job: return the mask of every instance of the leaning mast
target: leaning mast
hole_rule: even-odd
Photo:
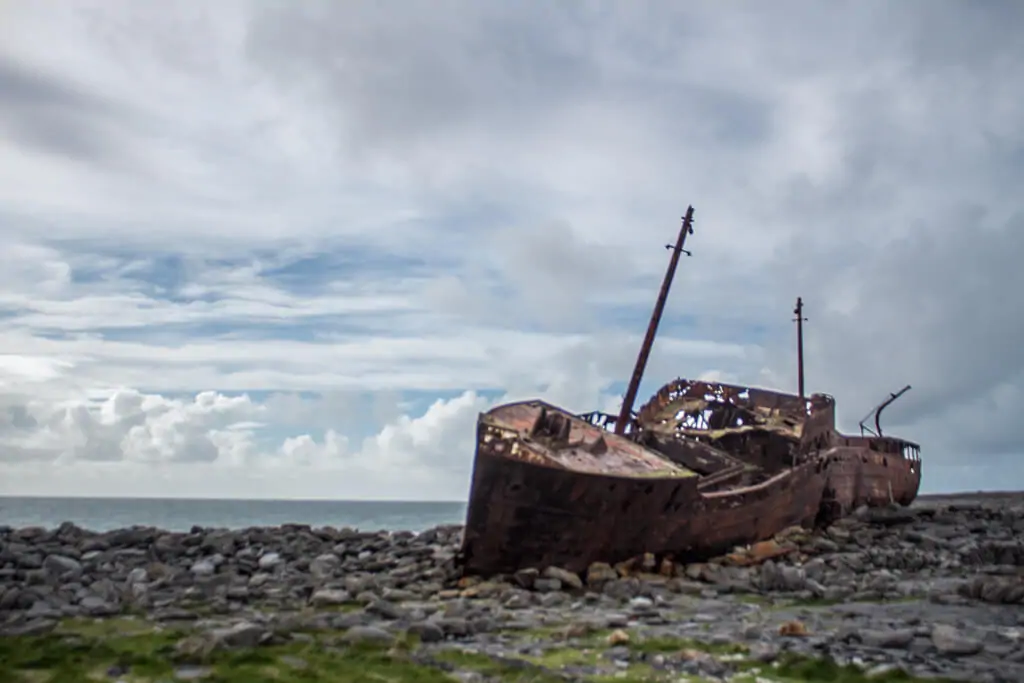
[[[615,434],[623,435],[632,413],[633,406],[654,341],[681,253],[692,254],[684,248],[686,237],[693,232],[693,216],[694,210],[691,204],[683,218],[676,245],[665,245],[673,252],[642,344],[637,359],[630,381],[623,399],[621,410],[614,429]]]

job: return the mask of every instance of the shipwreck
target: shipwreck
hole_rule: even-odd
[[[479,415],[468,508],[459,560],[463,573],[486,575],[553,566],[582,573],[593,562],[617,563],[646,553],[680,562],[699,561],[769,538],[791,526],[827,525],[860,506],[909,505],[917,496],[921,474],[920,446],[906,440],[882,435],[879,413],[907,389],[892,395],[874,410],[874,431],[861,422],[861,435],[844,435],[835,428],[835,398],[820,392],[804,397],[801,298],[795,310],[798,330],[798,394],[713,382],[677,379],[665,385],[634,413],[633,407],[672,282],[687,236],[693,233],[693,206],[686,212],[662,285],[618,416],[594,412],[578,415],[538,399],[504,404]]]

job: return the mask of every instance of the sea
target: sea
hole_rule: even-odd
[[[306,501],[284,500],[145,499],[141,498],[88,498],[0,497],[0,527],[37,527],[54,528],[67,521],[87,530],[105,531],[137,525],[155,527],[170,531],[187,531],[194,526],[229,529],[288,524],[304,524],[316,527],[348,527],[366,531],[420,531],[437,525],[463,524],[467,507],[465,502]]]

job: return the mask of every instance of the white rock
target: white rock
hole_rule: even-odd
[[[271,569],[281,564],[283,560],[279,554],[274,552],[269,552],[260,557],[258,561],[258,565],[260,569]]]

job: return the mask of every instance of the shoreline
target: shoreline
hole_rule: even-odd
[[[180,533],[197,529],[227,531],[243,531],[251,529],[271,529],[289,526],[366,530],[394,533],[419,533],[438,527],[462,526],[464,515],[448,522],[403,527],[399,526],[362,525],[356,524],[324,525],[302,521],[293,521],[246,525],[214,525],[189,523],[172,526],[162,526],[158,524],[108,525],[93,527],[72,521],[65,521],[48,524],[29,524],[18,526],[6,522],[0,517],[0,529],[15,530],[27,528],[56,529],[62,524],[72,524],[84,531],[96,534],[143,528],[166,533]],[[110,498],[23,496],[0,496],[0,505],[6,500],[20,500],[40,501],[44,500],[101,502],[105,501],[141,503],[150,501],[176,503],[264,503],[329,505],[336,504],[377,505],[406,504],[413,507],[422,505],[451,506],[458,505],[465,507],[467,501],[358,501],[315,499],[276,499],[150,498],[124,497]],[[972,492],[920,494],[912,505],[912,509],[942,505],[970,504],[987,501],[1011,501],[1017,499],[1024,501],[1024,492],[1005,491]],[[0,506],[0,515],[4,512]]]
[[[133,639],[134,649],[153,647],[145,666],[156,667],[157,652],[173,677],[224,680],[219,669],[251,649],[309,667],[327,666],[324,651],[364,666],[408,667],[408,680],[529,680],[541,681],[815,680],[810,673],[850,664],[845,681],[894,679],[898,670],[917,677],[992,683],[1024,679],[1024,494],[924,496],[910,508],[863,510],[816,534],[793,528],[771,540],[704,564],[657,566],[643,558],[614,567],[595,565],[582,577],[553,567],[524,570],[507,577],[459,579],[453,563],[462,525],[447,525],[422,532],[353,530],[299,525],[169,532],[145,526],[93,533],[68,524],[52,529],[0,529],[0,640],[27,652],[45,642],[54,652],[82,638]],[[514,678],[514,671],[528,669],[534,678]],[[120,664],[96,662],[113,670]]]

